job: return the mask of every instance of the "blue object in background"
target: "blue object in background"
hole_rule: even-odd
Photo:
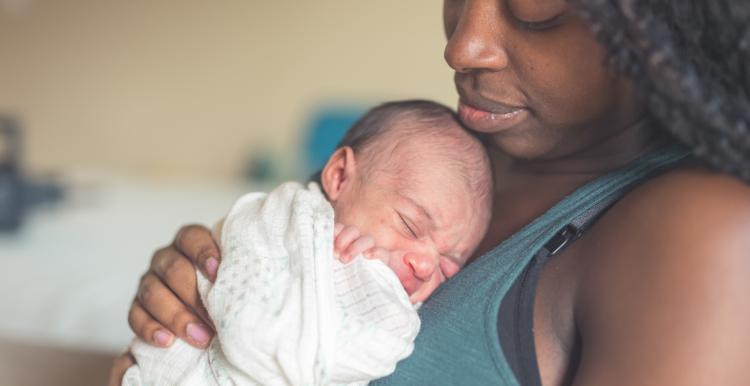
[[[63,188],[59,183],[48,179],[35,181],[23,176],[21,168],[22,134],[22,129],[19,123],[11,117],[0,116],[0,231],[15,231],[20,228],[24,216],[31,207],[41,204],[58,201],[63,198]]]
[[[366,109],[362,106],[348,105],[326,105],[319,108],[313,113],[308,126],[305,132],[305,141],[303,145],[303,153],[305,157],[305,170],[302,171],[308,176],[322,169],[330,156],[335,150],[338,143],[348,130],[364,113]]]

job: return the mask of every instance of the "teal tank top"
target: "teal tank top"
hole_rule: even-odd
[[[621,169],[598,178],[581,187],[486,254],[482,256],[440,287],[418,310],[423,324],[416,340],[413,354],[399,363],[394,373],[389,376],[369,383],[375,385],[520,385],[504,356],[498,332],[498,314],[501,302],[510,287],[535,255],[542,253],[548,255],[580,235],[597,214],[620,198],[625,192],[647,177],[674,165],[689,154],[683,147],[672,146],[646,155]]]

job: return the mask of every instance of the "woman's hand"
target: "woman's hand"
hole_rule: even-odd
[[[187,225],[179,230],[172,244],[156,251],[152,258],[148,271],[142,277],[135,298],[132,303],[128,318],[129,326],[139,338],[152,345],[162,347],[170,346],[177,337],[198,348],[205,348],[213,336],[210,319],[200,300],[197,290],[195,270],[197,266],[210,281],[214,281],[220,260],[219,248],[213,238],[209,229],[199,225]],[[110,385],[119,385],[126,369],[135,362],[128,352],[116,359],[111,370]]]
[[[134,360],[132,356],[129,352],[125,352],[114,360],[110,372],[109,377],[108,386],[121,386],[123,377],[128,368],[134,364]]]
[[[199,225],[189,225],[181,228],[172,244],[157,251],[152,258],[149,270],[142,276],[136,296],[131,306],[128,319],[131,328],[139,338],[155,346],[165,347],[171,345],[175,336],[198,348],[206,347],[213,334],[210,320],[200,300],[197,289],[195,271],[197,266],[210,281],[215,280],[220,257],[219,248],[212,237],[209,229]]]

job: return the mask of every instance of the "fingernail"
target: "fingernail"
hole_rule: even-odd
[[[187,325],[187,335],[195,342],[203,346],[207,345],[210,339],[211,335],[207,327],[201,324],[197,323],[191,323]]]
[[[206,273],[210,276],[215,276],[218,268],[218,261],[215,257],[211,257],[206,261],[205,265]]]
[[[165,347],[170,345],[172,341],[173,335],[164,330],[161,330],[161,329],[156,331],[153,335],[153,339],[157,345]]]

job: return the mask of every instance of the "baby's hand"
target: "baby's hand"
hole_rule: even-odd
[[[370,255],[371,250],[376,250],[374,240],[371,236],[361,235],[357,227],[353,226],[349,226],[337,223],[334,229],[334,253],[342,263],[348,263],[355,257],[360,254]]]

